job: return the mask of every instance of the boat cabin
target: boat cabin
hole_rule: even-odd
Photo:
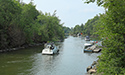
[[[52,44],[47,44],[46,43],[45,48],[48,48],[52,50],[54,49],[54,45]]]
[[[83,45],[85,46],[84,49],[85,49],[92,46],[92,44],[89,44],[87,43]]]

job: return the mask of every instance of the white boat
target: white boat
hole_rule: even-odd
[[[90,41],[90,40],[89,36],[86,36],[85,39],[85,41]]]
[[[101,51],[103,49],[101,48],[96,47],[98,46],[102,46],[101,42],[102,43],[102,41],[100,42],[96,42],[96,44],[94,41],[94,44],[92,40],[91,42],[93,43],[85,43],[84,46],[84,52],[92,52],[97,53]]]
[[[89,48],[93,45],[92,44],[86,43],[85,43],[84,46],[84,52],[92,52],[92,49]]]
[[[47,44],[46,44],[44,49],[42,50],[42,54],[51,54],[51,55],[59,52],[59,48],[53,44],[51,43]]]
[[[78,32],[77,37],[80,37],[82,35],[79,33]]]

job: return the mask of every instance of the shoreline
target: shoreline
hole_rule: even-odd
[[[4,53],[14,51],[21,49],[23,49],[35,46],[41,46],[45,44],[47,42],[43,42],[41,43],[37,43],[25,45],[18,47],[9,48],[5,49],[0,49],[0,53]],[[62,42],[62,40],[58,40],[60,41],[54,41],[57,42]]]
[[[0,53],[4,53],[14,51],[21,49],[24,49],[30,47],[37,46],[41,46],[45,44],[47,42],[41,42],[43,43],[38,43],[30,44],[26,44],[22,46],[10,48],[4,49],[0,49]],[[54,41],[57,42],[62,42],[64,40],[57,40],[59,41]]]
[[[33,44],[25,45],[21,47],[9,48],[5,49],[1,49],[0,52],[0,53],[4,53],[8,52],[15,51],[22,49],[24,49],[30,47],[37,46],[41,46],[45,44],[43,43],[36,43],[38,44]]]
[[[96,74],[97,70],[97,68],[98,60],[94,61],[93,62],[90,67],[89,65],[86,70],[87,72],[87,74],[91,75]]]

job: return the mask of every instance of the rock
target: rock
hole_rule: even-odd
[[[95,60],[92,64],[92,66],[96,65],[97,63]]]
[[[94,69],[90,69],[88,72],[89,74],[96,73],[96,70]]]
[[[87,73],[91,68],[92,70],[92,66],[88,66],[87,69]]]

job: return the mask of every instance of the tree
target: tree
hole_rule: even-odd
[[[11,45],[11,40],[14,38],[12,38],[10,33],[14,30],[11,28],[16,27],[17,28],[19,24],[19,20],[21,11],[21,7],[20,7],[18,2],[14,0],[15,1],[9,0],[0,0],[0,8],[1,6],[0,11],[0,17],[1,15],[0,20],[0,39],[1,37],[0,42],[0,48],[2,49],[10,47],[8,46]]]
[[[100,26],[97,27],[101,29],[101,31],[100,29],[98,33],[102,32],[101,33],[100,36],[107,37],[109,38],[104,40],[104,44],[105,48],[103,48],[102,53],[103,54],[99,56],[99,62],[97,71],[100,73],[103,72],[104,75],[124,75],[125,73],[125,65],[124,60],[125,62],[125,43],[124,45],[125,41],[125,12],[124,14],[125,10],[124,10],[125,8],[125,0],[98,0],[96,1],[99,6],[102,5],[106,10],[105,14],[101,16]],[[87,3],[91,2],[95,2],[95,0],[87,0]]]
[[[35,7],[37,6],[33,5],[33,3],[31,2],[28,4],[26,4],[22,6],[22,10],[21,17],[22,15],[21,20],[21,25],[23,32],[24,30],[26,41],[26,43],[32,43],[33,41],[33,34],[34,32],[33,33],[34,28],[32,28],[36,25],[34,25],[35,21],[36,20],[38,15],[39,15],[39,13],[36,9]]]
[[[36,21],[38,21],[35,23],[39,23],[39,27],[40,26],[38,29],[39,31],[38,35],[39,34],[40,37],[41,35],[42,39],[42,40],[47,41],[55,41],[60,39],[64,39],[64,32],[62,24],[60,24],[60,20],[59,20],[57,16],[56,18],[56,13],[55,12],[51,15],[50,13],[46,13],[44,14],[42,13],[38,16]]]
[[[0,18],[0,49],[4,49],[8,48],[19,47],[25,45],[33,44],[34,43],[38,43],[46,41],[56,41],[62,39],[64,39],[64,35],[63,24],[60,23],[61,20],[56,16],[56,11],[51,15],[50,13],[46,13],[44,14],[40,11],[37,10],[35,5],[34,5],[32,1],[28,4],[23,3],[21,2],[20,4],[20,0],[0,0]]]
[[[88,20],[86,24],[85,22],[85,27],[83,31],[86,35],[92,36],[99,36],[97,34],[95,35],[95,32],[99,30],[97,29],[95,29],[98,24],[100,18],[97,14],[94,18]]]
[[[65,27],[63,27],[65,35],[66,36],[70,35],[71,31],[72,30],[68,27],[63,26]]]

